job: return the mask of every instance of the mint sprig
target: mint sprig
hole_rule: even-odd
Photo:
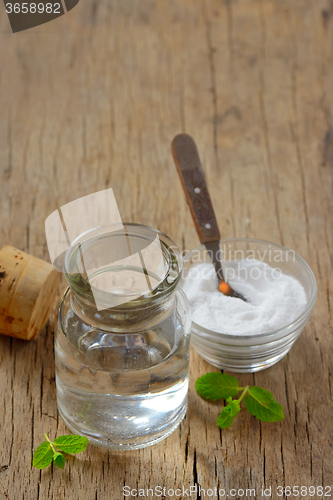
[[[40,444],[34,453],[33,458],[33,466],[39,469],[43,469],[49,466],[53,462],[58,468],[63,469],[65,465],[65,458],[61,451],[69,454],[75,454],[84,451],[88,444],[88,440],[85,436],[75,435],[66,435],[56,438],[53,443],[44,432],[46,440]]]
[[[221,399],[227,400],[227,404],[219,415],[217,421],[217,425],[222,429],[230,427],[234,419],[240,411],[240,404],[243,398],[247,410],[260,421],[269,422],[276,422],[284,419],[284,414],[282,406],[277,402],[269,391],[256,386],[239,387],[238,381],[235,377],[219,372],[210,372],[197,379],[195,384],[195,388],[199,395],[207,399],[214,401]],[[241,391],[243,392],[238,399],[231,399],[236,395]]]

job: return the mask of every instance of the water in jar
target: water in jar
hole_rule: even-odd
[[[190,326],[187,301],[182,291],[178,290],[174,293],[173,304],[151,328],[133,333],[113,333],[104,331],[84,322],[71,308],[71,292],[67,291],[61,306],[55,341],[56,379],[58,408],[66,424],[73,432],[86,435],[90,442],[113,449],[134,449],[150,445],[164,438],[174,430],[184,417],[187,405],[189,349],[189,334]]]

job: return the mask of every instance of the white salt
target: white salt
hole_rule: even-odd
[[[304,310],[307,303],[306,295],[303,287],[298,280],[258,260],[244,260],[225,263],[224,270],[226,280],[234,290],[241,293],[248,298],[249,302],[223,295],[218,289],[218,282],[213,265],[209,263],[202,263],[192,265],[186,278],[183,282],[183,289],[189,299],[192,315],[192,320],[197,324],[207,329],[220,333],[239,335],[252,335],[271,332],[292,323]]]

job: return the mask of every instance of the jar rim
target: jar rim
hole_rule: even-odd
[[[165,272],[160,281],[153,287],[149,289],[149,293],[130,298],[123,303],[125,307],[129,302],[133,305],[138,306],[141,302],[143,306],[147,300],[155,300],[162,299],[170,294],[177,286],[181,278],[183,269],[183,260],[179,248],[173,240],[164,233],[147,225],[131,222],[125,222],[122,224],[116,224],[108,226],[97,226],[86,231],[74,239],[66,252],[64,262],[64,272],[66,280],[73,291],[86,299],[96,302],[96,290],[98,293],[98,300],[105,301],[107,304],[111,297],[116,298],[121,296],[117,292],[95,289],[89,282],[89,277],[84,277],[77,266],[77,255],[84,246],[98,241],[98,239],[115,236],[120,236],[145,238],[153,243],[152,236],[158,237],[163,256],[163,263],[165,267]],[[109,305],[108,308],[113,307]]]

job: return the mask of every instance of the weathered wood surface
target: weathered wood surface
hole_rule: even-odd
[[[113,453],[91,447],[68,463],[64,471],[51,469],[40,472],[31,467],[32,454],[46,432],[53,437],[67,431],[58,415],[55,397],[52,320],[35,343],[0,337],[0,384],[2,415],[0,419],[0,500],[73,499],[121,499],[123,485],[145,488],[160,485],[169,489],[198,484],[203,488],[256,488],[260,499],[262,486],[272,487],[272,498],[277,498],[276,485],[332,485],[332,383],[332,286],[333,78],[333,3],[329,0],[138,0],[81,1],[70,13],[48,24],[13,36],[4,9],[0,4],[0,245],[10,244],[47,260],[44,224],[46,217],[61,204],[107,187],[113,187],[123,219],[152,225],[169,234],[180,246],[190,250],[199,244],[171,155],[170,142],[175,134],[184,131],[191,134],[197,141],[223,237],[251,236],[279,242],[296,250],[312,267],[318,281],[318,298],[311,320],[289,354],[276,366],[254,375],[240,375],[242,385],[254,382],[271,390],[285,408],[286,420],[277,424],[261,424],[244,411],[229,430],[220,432],[215,423],[221,405],[204,402],[195,394],[194,379],[212,368],[192,352],[189,407],[186,419],[174,433],[162,443],[140,451]]]

